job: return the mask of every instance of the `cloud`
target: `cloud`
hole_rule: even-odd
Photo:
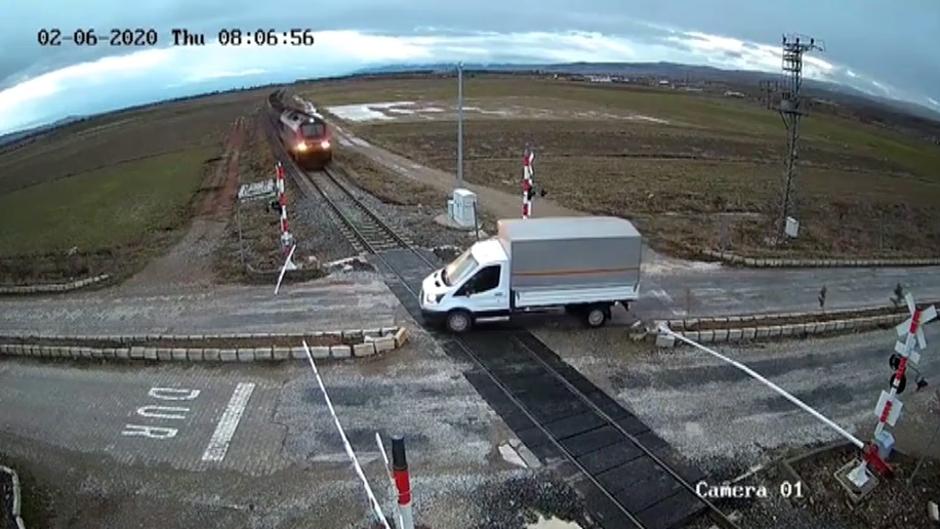
[[[71,65],[32,77],[0,92],[0,134],[39,122],[51,122],[66,115],[95,113],[156,100],[241,86],[292,81],[296,79],[345,74],[370,65],[457,61],[522,63],[666,61],[780,73],[781,57],[780,46],[695,31],[683,31],[669,27],[649,25],[640,37],[581,31],[467,32],[429,28],[402,36],[346,30],[316,32],[313,46],[223,46],[215,41],[199,47],[172,47],[142,50]],[[804,58],[804,72],[808,78],[847,83],[867,92],[877,89],[878,95],[898,95],[894,88],[809,53]]]

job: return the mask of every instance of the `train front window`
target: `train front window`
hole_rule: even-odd
[[[324,124],[313,122],[308,123],[301,124],[300,131],[304,138],[308,138],[319,137],[324,135],[325,129]]]

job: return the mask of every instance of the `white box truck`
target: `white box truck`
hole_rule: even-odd
[[[476,322],[508,320],[513,313],[540,311],[561,307],[582,317],[589,327],[599,327],[609,319],[611,307],[619,302],[625,306],[638,298],[642,237],[629,221],[614,217],[554,217],[522,220],[499,220],[497,236],[476,243],[446,266],[423,279],[420,297],[421,310],[425,321],[431,324],[444,324],[452,332],[465,332]]]

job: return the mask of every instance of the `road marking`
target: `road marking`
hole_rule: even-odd
[[[239,383],[236,387],[228,404],[219,421],[217,426],[202,457],[202,461],[214,461],[219,462],[223,460],[251,395],[255,387],[255,383]]]
[[[187,407],[166,406],[152,405],[148,405],[137,408],[137,414],[144,417],[166,419],[185,419],[185,413],[189,412],[189,408]]]
[[[164,439],[173,438],[178,432],[178,430],[174,428],[140,425],[126,424],[124,430],[120,433],[125,436],[138,436],[147,437],[153,439]]]
[[[148,396],[162,400],[194,400],[200,394],[200,390],[196,389],[192,390],[186,389],[174,388],[152,387],[148,392]]]

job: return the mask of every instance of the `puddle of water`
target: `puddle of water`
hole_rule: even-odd
[[[561,520],[553,516],[548,518],[546,518],[539,512],[537,521],[526,525],[526,529],[582,529],[581,526],[575,523]]]

